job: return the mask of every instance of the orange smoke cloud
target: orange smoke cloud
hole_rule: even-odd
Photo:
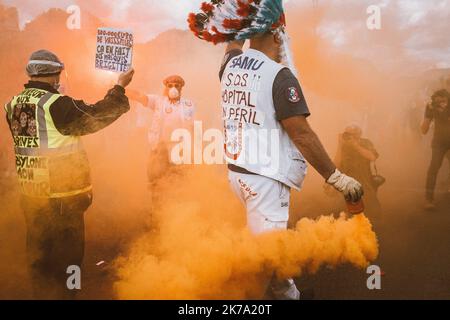
[[[157,231],[148,232],[134,244],[128,257],[122,257],[116,263],[119,279],[115,286],[119,299],[236,299],[261,298],[266,281],[274,271],[280,277],[291,277],[298,276],[305,272],[316,272],[322,264],[334,266],[343,263],[349,263],[362,268],[377,257],[378,253],[377,239],[370,223],[364,215],[356,216],[348,220],[343,215],[337,219],[330,216],[322,217],[317,220],[301,219],[294,230],[275,232],[259,236],[252,235],[245,227],[245,216],[242,208],[228,188],[223,175],[211,168],[203,168],[189,169],[183,176],[175,175],[163,181],[159,187],[159,195],[153,220],[157,225]]]

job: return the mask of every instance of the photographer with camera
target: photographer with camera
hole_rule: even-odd
[[[365,191],[365,198],[366,213],[373,217],[379,215],[381,210],[381,206],[377,196],[377,190],[386,180],[377,174],[372,173],[372,169],[371,165],[380,157],[371,141],[362,137],[362,129],[355,124],[346,128],[344,133],[340,134],[338,148],[335,162],[341,172],[354,177],[362,184]]]
[[[434,122],[435,127],[432,145],[432,160],[427,174],[426,193],[426,201],[425,210],[433,210],[436,208],[434,200],[434,196],[437,179],[438,174],[446,155],[450,150],[450,118],[449,93],[446,89],[437,91],[433,96],[431,104],[427,105],[424,120],[422,124],[422,132],[425,136],[429,132],[431,125]]]

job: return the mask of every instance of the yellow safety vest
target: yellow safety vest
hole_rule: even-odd
[[[62,135],[56,128],[50,113],[50,107],[61,96],[42,89],[28,88],[4,106],[10,122],[10,127],[14,142],[16,158],[16,165],[21,193],[26,196],[38,198],[60,198],[78,195],[92,190],[88,158],[82,144],[80,137]]]

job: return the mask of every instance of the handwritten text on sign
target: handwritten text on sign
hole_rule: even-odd
[[[132,66],[133,46],[133,35],[131,32],[127,31],[109,28],[100,28],[99,27],[97,37],[96,66],[97,69],[119,72],[126,72]]]

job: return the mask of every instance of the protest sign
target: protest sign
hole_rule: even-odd
[[[131,68],[132,62],[134,37],[131,31],[109,28],[99,28],[97,35],[97,44],[95,65],[97,69],[106,70],[116,72],[126,72]]]

